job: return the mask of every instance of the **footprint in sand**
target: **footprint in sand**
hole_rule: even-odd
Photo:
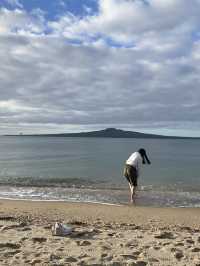
[[[196,247],[195,247],[190,250],[193,252],[200,252],[200,248]]]
[[[113,259],[113,255],[104,253],[104,254],[101,255],[101,257],[103,260],[110,261]]]
[[[50,254],[50,258],[49,256],[50,261],[59,260],[62,258],[58,255],[54,254]]]
[[[17,231],[22,231],[22,232],[26,231],[30,231],[33,230],[29,227],[25,227],[17,229]]]
[[[174,255],[175,257],[175,258],[179,260],[183,257],[184,257],[184,255],[182,251],[177,251],[177,253],[176,251]]]
[[[15,250],[5,251],[3,254],[4,257],[12,257],[17,254],[22,252],[20,251],[22,250],[17,250],[19,249]]]
[[[22,237],[19,242],[21,242],[19,243],[26,241],[24,240],[28,240],[28,237]]]
[[[108,256],[108,254],[106,253],[102,253],[101,256],[101,258],[104,258]]]
[[[133,259],[134,260],[138,259],[137,258],[137,257],[131,254],[120,254],[120,256],[127,260]]]
[[[136,264],[134,265],[139,266],[146,266],[147,264],[147,262],[145,261],[136,261]]]
[[[31,240],[35,243],[42,243],[47,241],[47,238],[43,237],[33,237]]]
[[[153,258],[148,258],[148,262],[151,263],[158,263],[160,261],[158,259],[151,257]]]
[[[160,250],[161,248],[161,246],[154,246],[153,249],[156,250]]]
[[[162,231],[164,232],[159,232],[158,234],[154,235],[155,238],[160,239],[175,239],[175,236],[171,233],[173,232]]]
[[[180,250],[175,247],[173,247],[169,250],[172,252],[175,252]]]
[[[142,252],[138,250],[134,250],[130,253],[133,253],[131,254],[137,257],[142,254]]]
[[[86,254],[81,254],[81,255],[77,257],[80,259],[85,258],[89,256]]]
[[[107,236],[113,237],[112,236],[116,235],[116,233],[114,232],[109,232],[108,231]]]
[[[64,259],[64,261],[68,263],[74,263],[78,261],[77,259],[71,256]]]
[[[15,249],[19,249],[21,246],[21,245],[17,243],[7,242],[5,243],[0,243],[0,249],[5,248]]]
[[[41,264],[43,262],[39,259],[33,259],[30,263],[30,265]]]
[[[196,242],[190,238],[188,239],[186,239],[186,243],[190,244],[194,244]]]
[[[128,241],[126,244],[125,242],[125,247],[134,247],[138,246],[138,242],[134,240],[132,240]]]
[[[111,250],[112,248],[111,247],[107,245],[104,245],[100,248],[103,250]]]
[[[91,245],[91,242],[86,240],[81,241],[79,242],[79,246],[87,246]]]

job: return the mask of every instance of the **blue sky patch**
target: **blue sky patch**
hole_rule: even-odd
[[[38,9],[38,8],[45,12],[46,19],[50,20],[54,20],[63,15],[64,13],[69,12],[75,15],[75,16],[82,17],[87,16],[89,11],[91,15],[98,11],[98,1],[92,0],[41,0],[19,0],[17,1],[26,11],[30,12],[34,9]],[[14,4],[15,0],[0,0],[0,7],[4,7],[9,9],[12,10],[16,8],[20,8],[20,6]]]

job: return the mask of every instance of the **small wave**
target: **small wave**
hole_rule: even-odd
[[[50,199],[44,200],[46,199],[27,199],[23,198],[25,199],[12,198],[8,197],[9,198],[4,197],[0,197],[1,200],[6,200],[17,201],[15,200],[19,201],[23,201],[40,202],[64,202],[77,203],[77,201],[69,201],[65,200],[53,199],[52,200]],[[123,207],[125,205],[121,204],[109,203],[98,201],[94,202],[96,201],[84,201],[84,203],[97,204],[111,206]]]
[[[0,198],[20,199],[27,200],[49,200],[56,201],[79,202],[89,202],[107,204],[125,204],[128,202],[129,194],[129,189],[127,183],[121,184],[95,180],[92,180],[84,178],[70,178],[56,177],[47,178],[41,177],[5,177],[0,179]],[[165,185],[156,185],[142,184],[138,189],[136,202],[138,206],[149,206],[182,207],[200,207],[200,188],[197,186],[189,186],[181,184]]]
[[[6,176],[0,179],[0,187],[4,186],[19,187],[25,187],[52,188],[50,187],[58,188],[62,187],[63,188],[74,188],[89,189],[114,190],[118,191],[119,190],[127,191],[128,185],[125,183],[114,183],[107,180],[102,180],[94,179],[92,180],[88,178],[66,177],[35,177],[27,176],[19,177],[11,176],[13,177]],[[142,184],[138,187],[138,191],[146,192],[150,191],[159,192],[169,192],[186,193],[195,192],[200,193],[200,185],[194,184],[196,185],[191,185],[179,183],[174,183],[173,185],[165,184]]]
[[[49,178],[35,177],[5,177],[0,179],[0,186],[4,186],[8,185],[12,186],[16,186],[33,187],[31,186],[38,187],[76,187],[93,186],[97,184],[97,183],[98,182],[83,178],[70,178],[56,177]]]
[[[76,202],[99,203],[104,204],[113,205],[124,205],[128,203],[129,193],[128,188],[127,190],[91,189],[56,187],[20,187],[2,186],[0,189],[0,199],[11,199],[37,201],[53,201]],[[200,193],[194,192],[189,193],[181,192],[180,193],[174,192],[152,191],[141,191],[143,190],[137,192],[136,203],[137,206],[143,206],[166,207],[200,207]]]

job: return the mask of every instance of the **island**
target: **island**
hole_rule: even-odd
[[[4,135],[7,136],[14,136],[25,137],[29,136],[52,137],[69,137],[98,138],[138,138],[157,139],[200,139],[200,137],[190,137],[172,136],[160,135],[156,134],[144,133],[133,131],[126,131],[121,129],[111,128],[106,128],[106,129],[95,131],[84,132],[74,133],[67,133],[47,134],[33,134],[25,135],[27,134],[9,135]]]

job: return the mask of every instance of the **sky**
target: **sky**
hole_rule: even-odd
[[[112,127],[128,130],[168,135],[193,136],[200,136],[200,0],[47,0],[0,0],[0,134],[18,134],[53,133],[74,132],[96,130]]]

